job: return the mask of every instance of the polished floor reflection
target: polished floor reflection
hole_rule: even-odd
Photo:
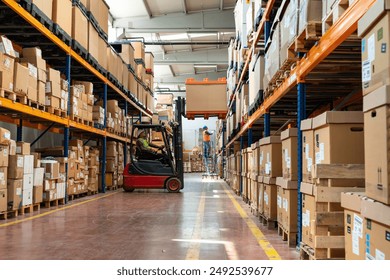
[[[249,210],[249,206],[242,202],[241,198],[232,193],[224,181],[203,182],[200,174],[185,174],[185,189],[180,193],[169,193],[162,190],[144,191],[140,190],[129,194],[121,191],[76,200],[61,208],[42,209],[38,212],[0,222],[0,259],[93,259],[182,260],[186,259],[219,260],[269,259],[269,253],[259,244],[262,242],[273,249],[281,259],[298,259],[299,255],[294,248],[290,248],[277,234],[277,230],[269,230],[262,226]],[[254,232],[259,230],[265,236],[261,242]],[[240,215],[237,207],[244,210]],[[232,198],[239,203],[234,206]]]

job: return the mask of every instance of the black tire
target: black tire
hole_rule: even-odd
[[[136,189],[132,188],[131,188],[123,186],[124,191],[127,192],[132,192]]]
[[[172,178],[168,178],[165,183],[165,188],[170,192],[175,193],[179,192],[182,186],[181,181],[176,177],[170,177]]]

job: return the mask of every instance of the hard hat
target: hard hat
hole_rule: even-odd
[[[141,134],[146,132],[144,131],[146,130],[140,129],[137,131],[137,137],[140,137]]]
[[[204,130],[209,128],[206,126],[203,127]]]

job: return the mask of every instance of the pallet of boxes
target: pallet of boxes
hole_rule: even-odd
[[[93,88],[93,84],[89,82],[79,81],[73,81],[73,85],[71,87],[71,103],[70,118],[75,121],[89,126],[93,126],[93,109],[94,99]]]
[[[250,204],[251,212],[256,216],[258,216],[259,194],[259,185],[258,180],[259,170],[259,166],[260,150],[259,141],[254,143],[251,146],[251,153],[249,166],[250,166],[249,184],[250,192]]]
[[[363,91],[364,131],[365,191],[344,193],[341,198],[341,205],[344,209],[345,237],[346,260],[390,260],[390,217],[389,156],[389,120],[390,90],[388,77],[389,73],[389,52],[383,52],[383,46],[389,44],[389,37],[390,7],[387,1],[381,1],[376,2],[358,22],[358,34],[362,41],[362,47]]]
[[[282,165],[281,158],[282,148],[280,136],[269,136],[261,139],[259,144],[260,148],[259,165],[259,170],[260,176],[258,179],[259,185],[259,201],[258,212],[260,221],[271,229],[276,228],[277,220],[277,193],[276,178],[281,176],[282,172]]]
[[[298,131],[297,128],[289,128],[281,133],[282,147],[282,177],[277,177],[276,181],[277,189],[277,210],[278,234],[281,235],[283,240],[288,242],[289,246],[296,246],[298,228],[297,227],[297,209],[298,197],[297,190],[298,168],[297,160],[298,156],[297,146],[298,142],[297,135]]]
[[[242,193],[241,195],[243,199],[246,203],[250,203],[251,199],[250,196],[251,192],[250,187],[250,159],[252,154],[252,150],[249,146],[249,148],[243,149],[242,152],[242,171],[241,175],[242,185]]]
[[[189,150],[185,150],[183,153],[183,171],[186,173],[191,173],[191,163],[190,159],[191,151]],[[184,148],[184,145],[183,146]]]
[[[344,228],[344,214],[341,205],[341,192],[364,191],[364,145],[363,112],[333,111],[324,113],[312,119],[307,119],[301,122],[303,153],[303,165],[302,169],[303,179],[300,188],[302,195],[302,241],[300,245],[301,259],[343,259],[345,255]]]
[[[164,122],[166,126],[167,124],[168,126],[169,122],[174,120],[173,107],[173,94],[159,94],[157,97],[157,103],[156,101],[155,111],[157,112],[158,116],[158,121],[160,122]]]
[[[122,143],[118,143],[114,141],[107,141],[106,160],[106,173],[103,175],[105,176],[106,188],[109,190],[115,190],[123,185],[124,158],[124,152]],[[99,176],[99,188],[101,189],[102,185],[101,184],[101,176]]]
[[[10,139],[10,132],[4,128],[0,128],[0,203],[0,218],[5,219],[22,215],[25,213],[30,213],[34,210],[39,210],[39,202],[38,200],[42,198],[42,194],[36,198],[37,203],[34,203],[33,195],[34,195],[33,179],[34,171],[34,156],[30,154],[30,143],[16,142]]]
[[[191,168],[191,172],[195,173],[204,172],[204,167],[202,155],[201,151],[199,147],[194,147],[192,150],[192,154],[190,154]]]

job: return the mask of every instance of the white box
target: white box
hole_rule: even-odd
[[[24,155],[24,174],[33,174],[34,172],[34,156],[32,155]]]
[[[34,186],[43,186],[44,170],[44,168],[34,168],[33,185]]]
[[[33,187],[33,174],[25,174],[23,177],[23,192],[26,189],[32,189]]]
[[[56,186],[57,195],[56,193],[57,199],[65,198],[65,183],[57,183]]]
[[[33,201],[33,191],[32,187],[29,189],[23,189],[23,191],[22,206],[24,206],[31,205]]]

